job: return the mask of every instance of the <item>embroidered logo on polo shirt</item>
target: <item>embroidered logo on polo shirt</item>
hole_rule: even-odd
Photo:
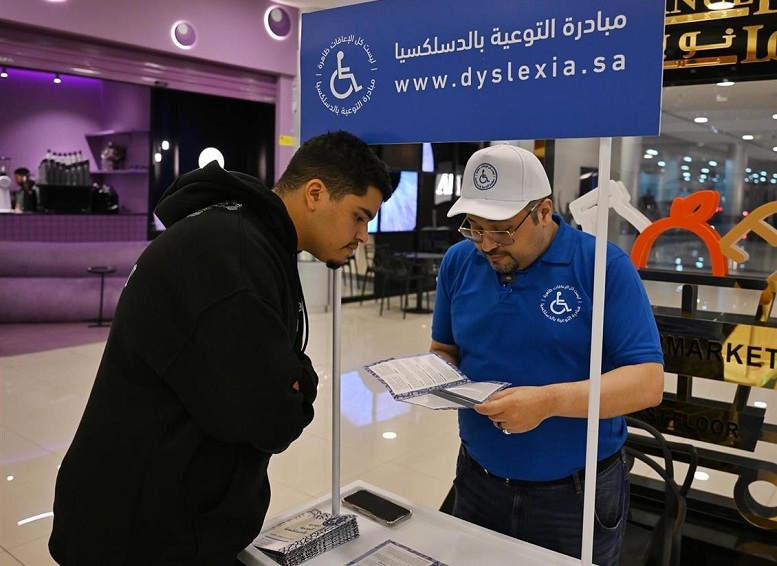
[[[542,296],[540,307],[544,315],[553,322],[566,323],[578,316],[581,310],[582,299],[579,293],[574,286],[559,284],[548,289]]]

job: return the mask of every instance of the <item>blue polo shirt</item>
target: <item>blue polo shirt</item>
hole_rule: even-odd
[[[473,381],[498,380],[518,385],[537,386],[588,379],[590,360],[595,244],[595,237],[570,227],[559,215],[553,214],[559,228],[550,246],[532,265],[516,273],[511,284],[501,285],[498,275],[471,241],[458,242],[447,251],[439,269],[431,338],[439,342],[459,346],[460,368]],[[522,434],[505,435],[495,428],[489,419],[473,410],[459,410],[459,426],[461,439],[473,458],[492,473],[499,476],[532,481],[547,481],[562,478],[585,467],[586,418],[551,417],[533,430]],[[608,242],[607,253],[602,358],[602,374],[620,366],[649,362],[664,363],[654,316],[642,282],[630,258],[614,244]],[[627,431],[624,418],[600,419],[598,460],[619,451],[625,440]]]

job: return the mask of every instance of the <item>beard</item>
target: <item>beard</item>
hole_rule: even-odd
[[[328,269],[335,270],[342,268],[345,264],[345,262],[337,262],[333,260],[328,260],[325,264]]]
[[[489,261],[489,263],[494,270],[498,273],[503,274],[510,274],[514,272],[519,269],[519,262],[510,256],[502,254],[499,254],[499,256],[504,257],[509,257],[510,261],[504,264],[502,263],[497,264],[493,262],[491,258],[494,257],[490,254],[484,254]]]

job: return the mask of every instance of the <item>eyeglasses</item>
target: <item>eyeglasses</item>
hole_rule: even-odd
[[[522,225],[534,212],[541,202],[538,202],[530,209],[528,213],[513,230],[498,230],[494,231],[474,229],[470,227],[464,227],[470,221],[466,218],[458,230],[463,237],[478,244],[483,242],[483,237],[487,236],[492,242],[498,246],[509,246],[515,243],[514,235]]]

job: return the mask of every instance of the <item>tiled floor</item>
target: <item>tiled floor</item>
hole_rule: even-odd
[[[456,416],[454,411],[432,411],[394,401],[382,386],[358,369],[363,365],[386,357],[428,351],[430,336],[430,315],[408,314],[405,320],[395,304],[379,318],[377,302],[345,305],[342,310],[341,353],[341,431],[342,439],[341,476],[343,485],[359,478],[433,508],[439,507],[451,485],[457,448]],[[56,564],[48,555],[47,542],[52,522],[50,514],[57,468],[80,421],[105,341],[35,353],[0,357],[0,566],[44,566]],[[269,514],[273,515],[330,491],[332,472],[332,313],[310,314],[311,334],[308,351],[321,377],[315,420],[286,452],[271,459],[270,474],[273,493]],[[383,432],[396,432],[393,440],[383,439]],[[40,519],[23,522],[42,514]]]
[[[433,411],[393,401],[383,387],[359,369],[366,363],[392,356],[428,351],[431,315],[408,314],[405,320],[396,304],[379,318],[377,302],[367,301],[342,307],[341,343],[342,435],[341,479],[342,485],[358,478],[432,508],[438,508],[450,487],[458,444],[454,411]],[[104,345],[104,341],[39,352],[0,357],[0,566],[46,566],[54,564],[47,551],[55,475],[60,461],[71,440],[85,404]],[[321,377],[316,418],[300,438],[286,452],[271,459],[270,471],[273,493],[269,517],[331,490],[332,386],[332,313],[312,313],[309,352]],[[699,309],[726,310],[733,304],[743,312],[751,312],[758,297],[744,292],[714,290],[700,293]],[[674,284],[646,283],[653,303],[676,306],[679,302],[679,288]],[[735,477],[708,470],[712,478],[695,483],[695,488],[730,495]],[[732,385],[700,380],[694,391],[699,395],[730,401],[733,392]],[[767,422],[777,423],[777,392],[754,389],[750,400],[768,403]],[[762,481],[758,500],[769,505],[777,504],[777,489]],[[777,445],[760,443],[755,456],[768,461],[777,461]],[[396,432],[396,439],[383,438],[384,432]],[[667,390],[674,389],[672,377],[667,377]]]

